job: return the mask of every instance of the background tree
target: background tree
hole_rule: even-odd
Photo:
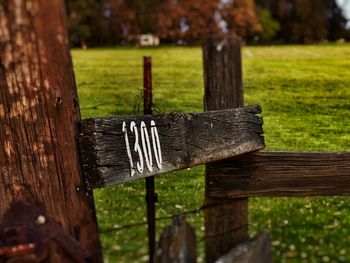
[[[276,39],[286,42],[303,43],[316,42],[327,39],[334,40],[345,36],[346,32],[346,21],[341,9],[335,0],[311,0],[307,1],[299,0],[280,0],[276,1],[268,0],[256,0],[258,6],[262,9],[270,10],[274,19],[278,21],[281,27],[276,35]]]
[[[133,11],[135,15],[135,23],[139,29],[140,32],[144,34],[149,33],[154,33],[156,29],[156,16],[155,11],[156,13],[157,7],[165,0],[124,0]]]
[[[219,29],[218,19],[222,19],[217,12],[218,7],[218,3],[216,0],[212,1],[202,0],[182,0],[178,1],[165,1],[158,10],[157,23],[157,33],[162,39],[170,42],[179,41],[193,42],[198,40],[206,33],[214,33],[218,34],[223,32]]]
[[[73,46],[80,46],[83,42],[93,46],[119,44],[123,41],[127,41],[128,36],[139,33],[140,31],[136,21],[136,13],[131,4],[124,0],[66,0],[67,4],[66,4],[68,16],[68,23],[71,42]]]
[[[286,8],[290,8],[292,6],[291,13],[287,11],[285,17],[290,19],[288,31],[293,42],[302,42],[307,43],[316,41],[320,41],[327,38],[328,31],[327,24],[327,10],[325,5],[325,1],[315,0],[304,1],[302,0],[294,0],[293,5],[286,4]],[[285,31],[284,36],[287,37]]]
[[[255,1],[253,0],[236,0],[234,1],[226,1],[226,4],[222,3],[220,12],[221,10],[223,20],[227,23],[227,30],[235,33],[244,38],[246,38],[259,32],[262,30],[261,24],[260,23],[256,12]]]
[[[66,5],[68,20],[68,26],[71,44],[75,46],[79,46],[83,43],[88,41],[92,37],[92,33],[93,29],[91,23],[96,22],[95,15],[96,12],[94,7],[96,6],[95,0],[76,1],[72,0],[66,0]]]
[[[222,34],[229,32],[238,34],[244,38],[251,34],[257,32],[261,29],[255,10],[254,0],[221,1],[223,0],[182,0],[176,1],[168,0],[163,3],[158,10],[157,14],[157,32],[163,40],[170,41],[182,40],[188,42],[198,42],[202,36],[209,33]]]
[[[348,20],[345,17],[343,11],[340,7],[335,0],[331,1],[328,1],[327,10],[328,8],[328,28],[329,30],[328,35],[328,39],[332,41],[337,40],[341,38],[346,38],[350,39],[349,30],[347,30],[347,24]]]
[[[256,39],[257,35],[262,42],[270,40],[293,43],[301,43],[318,42],[324,40],[336,40],[350,34],[346,30],[347,21],[336,0],[240,0],[66,0],[69,19],[69,26],[71,42],[75,45],[80,45],[85,42],[91,45],[112,45],[129,42],[136,35],[142,33],[153,33],[159,35],[163,42],[182,42],[191,43],[198,42],[203,34],[211,33],[220,34],[229,32],[237,34],[245,39],[249,40]]]
[[[127,41],[129,36],[137,34],[141,31],[137,23],[137,19],[135,11],[130,5],[130,1],[120,0],[103,0],[101,3],[101,9],[99,13],[99,19],[103,24],[103,38],[99,40],[103,43],[114,44],[119,44]]]
[[[273,40],[281,28],[281,26],[279,22],[273,18],[272,14],[271,13],[268,9],[263,9],[259,11],[259,22],[262,28],[263,29],[259,32],[257,40],[261,42],[265,42]]]

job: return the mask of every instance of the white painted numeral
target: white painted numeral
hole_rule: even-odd
[[[139,143],[139,137],[137,127],[135,122],[133,120],[130,124],[130,128],[131,132],[135,133],[135,139],[134,150],[139,156],[139,160],[137,163],[137,169],[139,173],[143,173],[144,164],[143,159],[142,151],[140,146]]]
[[[158,169],[162,169],[162,158],[161,145],[159,136],[155,121],[151,120],[151,132],[152,144],[151,144],[149,135],[146,124],[143,120],[140,124],[141,141],[142,149],[140,144],[138,128],[135,122],[133,120],[130,124],[130,131],[135,135],[135,141],[133,151],[138,154],[139,159],[136,163],[136,168],[134,166],[128,133],[126,121],[122,123],[122,132],[124,133],[124,137],[128,156],[130,164],[130,175],[132,178],[135,174],[135,169],[140,173],[144,173],[144,158],[148,172],[153,172],[153,166],[152,149],[153,147],[153,152],[156,162]]]
[[[153,147],[155,157],[158,168],[158,169],[162,169],[162,157],[161,146],[159,137],[156,125],[154,121],[152,119],[151,124],[151,132]]]
[[[127,150],[127,154],[130,162],[130,176],[133,177],[135,173],[134,166],[133,167],[133,162],[130,148],[129,141],[127,133],[126,123],[124,122],[123,121],[122,128],[122,132],[124,133],[124,137]]]
[[[143,120],[140,125],[141,133],[141,139],[143,148],[143,152],[145,157],[146,165],[149,172],[150,172],[153,170],[152,151],[151,147],[148,133],[146,125]]]

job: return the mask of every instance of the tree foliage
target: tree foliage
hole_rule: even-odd
[[[305,43],[316,42],[324,40],[335,40],[345,36],[346,30],[346,20],[341,9],[336,2],[336,0],[276,0],[256,0],[258,6],[262,8],[270,10],[274,19],[280,23],[280,30],[277,32],[276,37],[284,42]]]
[[[146,33],[151,33],[159,35],[163,42],[174,42],[191,43],[198,42],[203,35],[210,33],[221,34],[234,33],[248,40],[259,38],[261,42],[275,40],[283,42],[305,43],[321,41],[326,39],[336,40],[345,36],[346,30],[346,20],[335,0],[209,0],[66,0],[67,4],[69,31],[73,45],[80,45],[84,43],[91,45],[110,45],[130,42],[137,34]]]
[[[197,42],[201,39],[203,35],[211,33],[218,35],[228,33],[234,33],[244,38],[261,30],[255,8],[254,0],[237,0],[233,1],[211,0],[165,0],[157,10],[157,28],[156,32],[163,40],[170,41],[180,41],[190,43]]]
[[[157,7],[164,1],[162,0],[121,0],[123,1],[127,3],[128,3],[129,8],[134,11],[135,17],[135,25],[140,29],[138,30],[142,33],[154,33],[156,28],[156,13]]]
[[[66,4],[68,16],[68,23],[71,41],[73,45],[78,46],[84,43],[91,45],[107,45],[116,44],[127,40],[128,35],[139,33],[139,28],[136,22],[136,14],[129,2],[122,0],[66,0]]]
[[[276,35],[281,28],[280,23],[272,17],[272,16],[271,12],[267,9],[262,9],[259,13],[259,21],[262,27],[262,29],[260,33],[259,34],[259,40],[263,42],[269,41],[273,40]]]
[[[178,1],[165,1],[160,7],[157,13],[157,32],[161,38],[170,41],[176,40],[189,42],[198,41],[204,33],[222,33],[216,20],[215,13],[218,8],[217,1],[197,0],[180,0]]]
[[[261,29],[255,10],[254,0],[177,0],[70,0],[66,0],[69,20],[69,26],[71,37],[71,41],[75,46],[85,42],[93,45],[106,44],[116,44],[130,40],[130,36],[141,33],[151,33],[158,34],[164,41],[173,42],[184,41],[188,43],[197,42],[203,34],[209,33],[224,34],[222,33],[232,32],[244,37],[256,32]]]

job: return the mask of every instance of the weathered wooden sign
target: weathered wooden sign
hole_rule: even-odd
[[[155,175],[204,163],[226,158],[261,149],[264,147],[262,121],[256,114],[261,113],[261,108],[256,105],[243,108],[190,114],[177,113],[155,116],[150,115],[88,119],[83,121],[80,139],[81,153],[85,176],[89,188],[97,188]]]

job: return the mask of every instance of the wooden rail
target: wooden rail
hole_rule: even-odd
[[[340,195],[350,195],[350,153],[331,153],[309,152],[257,152],[234,158],[230,158],[230,161],[220,161],[216,162],[216,166],[215,175],[210,176],[210,196],[218,198],[232,198],[262,196],[317,196]]]

